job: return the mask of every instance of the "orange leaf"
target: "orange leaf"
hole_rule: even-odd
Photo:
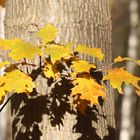
[[[132,84],[135,88],[140,89],[139,84],[138,86],[138,81],[140,81],[140,78],[135,76],[134,76],[126,71],[125,72],[124,68],[115,68],[111,70],[107,73],[109,74],[105,76],[104,75],[103,80],[110,80],[110,85],[111,83],[112,87],[118,89],[119,92],[122,93],[122,89],[121,87],[124,81],[126,85],[127,84]]]
[[[73,87],[75,88],[72,88],[72,95],[81,94],[80,98],[83,99],[85,99],[91,102],[92,106],[94,104],[98,104],[98,97],[103,96],[101,97],[106,97],[106,95],[104,87],[98,84],[95,80],[90,78],[91,79],[81,78],[77,78],[74,82],[74,83],[78,84]]]

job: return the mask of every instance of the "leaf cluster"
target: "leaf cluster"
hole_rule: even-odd
[[[58,34],[58,30],[51,24],[47,24],[46,26],[41,29],[37,32],[37,36],[41,41],[40,45],[35,45],[17,38],[15,38],[12,40],[6,40],[0,39],[0,50],[6,51],[8,56],[12,61],[11,62],[7,61],[0,62],[0,68],[4,67],[4,75],[0,75],[0,100],[2,101],[3,97],[8,93],[24,93],[28,94],[33,92],[33,88],[36,88],[34,81],[30,75],[30,74],[21,70],[21,67],[25,66],[30,66],[34,68],[36,65],[31,63],[27,63],[27,61],[34,60],[34,58],[38,56],[41,57],[41,61],[43,61],[43,65],[39,66],[42,72],[47,79],[53,78],[53,82],[64,77],[70,80],[74,87],[71,90],[71,96],[74,100],[71,102],[71,106],[77,103],[78,109],[84,112],[82,107],[86,105],[81,105],[81,103],[88,105],[95,105],[99,104],[99,97],[106,98],[107,82],[105,81],[110,81],[110,83],[114,89],[118,89],[119,93],[123,93],[122,87],[123,83],[133,85],[136,90],[137,94],[140,95],[140,87],[138,83],[140,81],[140,77],[137,77],[127,72],[124,67],[109,69],[107,67],[103,69],[99,69],[96,65],[80,58],[80,54],[83,54],[97,58],[101,64],[104,57],[103,51],[99,48],[90,48],[85,45],[81,44],[77,45],[73,43],[69,44],[59,44],[55,42],[55,39]],[[135,61],[129,58],[123,58],[119,56],[114,60],[113,64],[118,63],[125,61],[131,61],[139,65],[140,65],[140,60]]]

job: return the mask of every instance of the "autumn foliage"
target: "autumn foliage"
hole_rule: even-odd
[[[87,105],[95,105],[99,103],[99,96],[106,100],[106,89],[108,88],[107,81],[109,81],[111,85],[114,89],[118,89],[119,93],[123,93],[122,87],[123,83],[127,84],[131,84],[135,89],[137,94],[140,95],[140,87],[138,83],[140,81],[140,77],[137,77],[127,72],[124,67],[116,67],[112,69],[105,68],[100,70],[95,64],[91,64],[87,61],[81,59],[80,54],[85,54],[89,56],[95,57],[101,64],[104,57],[101,48],[90,48],[85,45],[81,44],[77,45],[73,43],[69,44],[60,44],[55,42],[55,38],[58,34],[58,30],[51,24],[47,24],[44,28],[40,29],[37,33],[37,37],[38,37],[40,41],[40,45],[34,45],[28,42],[15,38],[12,40],[6,40],[0,39],[0,50],[7,51],[8,58],[13,61],[5,61],[0,63],[0,67],[4,67],[4,75],[0,76],[0,101],[6,94],[10,93],[12,94],[19,93],[23,93],[30,94],[36,86],[33,80],[28,72],[23,72],[21,69],[23,66],[32,67],[33,70],[37,66],[33,63],[28,63],[36,57],[39,57],[43,63],[40,67],[43,75],[48,79],[53,78],[53,82],[64,77],[70,81],[73,86],[71,89],[71,95],[70,95],[73,99],[71,102],[71,107],[74,104],[79,104],[79,102],[86,101]],[[123,58],[119,56],[114,61],[112,64],[116,63],[120,63],[124,61],[131,61],[140,66],[140,60],[135,61],[129,58]],[[60,63],[64,67],[60,68]],[[78,97],[74,98],[73,97]]]
[[[0,0],[0,6],[4,7],[5,5],[5,1],[7,0]]]

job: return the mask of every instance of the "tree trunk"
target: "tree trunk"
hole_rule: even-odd
[[[140,0],[137,0],[137,6],[133,7],[136,9],[132,12],[137,12],[133,15],[137,15],[138,16],[137,19],[137,25],[136,23],[134,30],[135,28],[135,31],[137,39],[137,46],[135,48],[135,57],[136,59],[140,59]],[[137,99],[135,109],[136,109],[135,112],[135,135],[133,139],[138,140],[139,140],[140,136],[140,124],[139,120],[140,116],[140,99],[138,96]],[[140,76],[140,67],[136,66],[135,65],[134,71],[135,75]]]
[[[5,30],[7,38],[17,37],[34,43],[38,43],[35,36],[36,31],[41,27],[47,23],[51,23],[55,25],[60,30],[61,34],[57,39],[63,42],[76,42],[82,44],[86,44],[91,47],[101,47],[106,56],[103,65],[103,67],[111,63],[111,24],[109,6],[108,0],[87,0],[89,1],[81,0],[15,0],[7,0],[6,7]],[[11,107],[12,105],[13,129],[13,139],[16,140],[26,139],[43,140],[67,140],[65,139],[74,140],[78,139],[81,140],[91,140],[93,139],[98,140],[103,139],[107,140],[114,139],[114,126],[115,128],[114,119],[114,97],[112,93],[112,90],[109,85],[107,93],[108,99],[104,102],[103,106],[97,106],[97,109],[88,110],[86,115],[76,114],[72,113],[69,109],[69,104],[64,102],[61,108],[52,103],[48,109],[50,100],[48,99],[47,94],[48,90],[45,79],[38,77],[37,81],[38,91],[42,95],[37,98],[29,98],[24,95],[17,95],[13,97]]]
[[[129,45],[128,45],[130,30],[130,21],[129,6],[130,0],[112,0],[111,7],[112,25],[112,55],[113,59],[117,57],[117,56],[121,56],[124,57],[128,56],[127,54]],[[122,98],[123,96],[116,91],[115,92],[115,109],[116,129],[116,138],[117,140],[119,139],[121,122],[121,116]],[[119,65],[118,63],[117,65]]]
[[[136,94],[134,94],[134,90],[131,85],[124,87],[124,93],[125,93],[122,99],[121,117],[120,133],[120,137],[119,140],[132,140],[134,139],[135,131],[135,120],[136,102]],[[128,55],[127,56],[134,59],[135,60],[137,60],[138,44],[137,25],[138,27],[138,10],[137,5],[138,7],[137,0],[130,0],[129,8],[130,20],[130,32],[128,44],[129,44],[128,51]],[[136,73],[136,69],[137,65],[131,62],[127,62],[126,65],[126,70],[135,75]]]
[[[7,127],[9,122],[7,118],[8,118],[9,114],[8,116],[8,109],[7,107],[1,112],[0,113],[0,140],[4,140],[8,139],[8,134],[9,136],[8,131],[8,127]],[[0,38],[4,38],[4,23],[3,25],[5,12],[4,4],[4,0],[0,0]],[[4,68],[0,68],[0,75],[1,77],[4,73]],[[1,51],[0,54],[0,63],[2,60],[1,55]],[[1,106],[0,104],[0,108],[4,105],[2,104]]]
[[[127,56],[128,44],[130,29],[129,12],[129,6],[130,0],[111,0],[113,1],[111,6],[112,22],[112,33],[113,31],[112,38],[112,52],[113,58],[117,57],[118,56],[126,57]]]

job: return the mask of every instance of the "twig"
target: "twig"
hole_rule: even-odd
[[[9,101],[11,99],[12,95],[11,95],[3,105],[0,109],[0,113]]]

